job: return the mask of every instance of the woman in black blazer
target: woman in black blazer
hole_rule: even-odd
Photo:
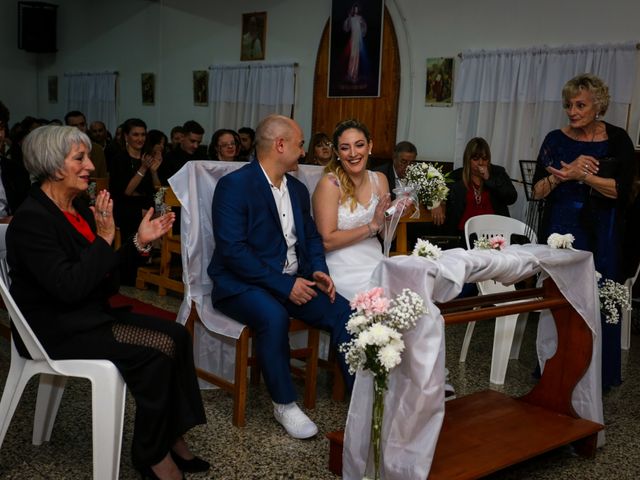
[[[47,126],[34,129],[23,142],[25,165],[35,180],[28,197],[16,213],[7,231],[7,256],[12,280],[11,292],[27,321],[52,359],[106,359],[112,361],[120,371],[137,404],[131,459],[145,478],[183,478],[181,471],[205,471],[210,465],[191,453],[182,435],[194,426],[206,421],[194,368],[190,336],[183,326],[176,323],[108,308],[107,298],[117,291],[117,274],[119,263],[134,261],[136,256],[148,252],[151,242],[169,230],[174,221],[173,213],[151,220],[152,209],[142,220],[135,236],[115,252],[112,247],[115,231],[112,199],[107,191],[98,192],[95,207],[88,207],[79,194],[87,190],[93,166],[88,156],[91,146],[89,138],[75,127]],[[21,355],[29,356],[22,345],[17,345]]]

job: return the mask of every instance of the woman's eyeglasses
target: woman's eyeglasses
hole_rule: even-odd
[[[333,146],[331,142],[326,141],[323,141],[316,143],[315,147],[326,147],[330,148]]]
[[[226,143],[223,143],[218,145],[219,148],[228,148],[237,147],[238,144],[234,142],[230,142]]]

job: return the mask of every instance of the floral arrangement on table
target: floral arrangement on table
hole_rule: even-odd
[[[426,240],[419,238],[416,243],[412,252],[412,256],[419,256],[436,260],[440,258],[442,254],[442,249],[439,247]]]
[[[413,186],[416,190],[419,201],[428,209],[433,209],[440,205],[447,197],[449,189],[446,185],[448,181],[448,175],[442,174],[442,166],[424,162],[415,162],[407,167],[405,175],[405,180],[407,184]]]
[[[371,428],[371,444],[373,452],[374,480],[379,478],[381,454],[381,433],[384,409],[384,395],[387,389],[389,372],[401,362],[401,355],[405,347],[401,333],[415,326],[417,319],[426,312],[424,301],[418,294],[408,289],[404,289],[393,299],[385,298],[383,289],[378,287],[358,294],[351,302],[351,307],[355,310],[350,317],[346,327],[353,337],[352,341],[340,345],[339,350],[345,354],[349,370],[353,374],[358,370],[370,370],[374,379],[374,391]]]
[[[598,288],[598,293],[600,305],[600,309],[604,312],[606,318],[605,323],[616,324],[619,322],[619,309],[625,309],[627,310],[631,308],[629,292],[625,286],[611,279],[603,278],[601,274],[596,271],[595,275]],[[556,249],[572,249],[572,245],[575,238],[572,234],[562,234],[552,233],[547,240],[548,245]]]
[[[490,238],[486,237],[482,237],[474,240],[474,249],[485,249],[502,250],[506,245],[506,239],[501,235],[497,235]]]

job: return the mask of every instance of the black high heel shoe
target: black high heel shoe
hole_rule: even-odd
[[[187,460],[181,457],[176,453],[172,449],[170,452],[172,458],[177,466],[182,472],[193,473],[204,472],[209,470],[210,464],[206,461],[196,456],[195,455],[193,459]]]

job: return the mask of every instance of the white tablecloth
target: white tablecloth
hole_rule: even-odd
[[[450,301],[459,294],[464,283],[493,279],[509,285],[542,271],[541,280],[550,276],[563,294],[582,317],[593,333],[593,352],[590,366],[572,394],[572,403],[577,413],[584,418],[603,424],[600,377],[601,353],[600,320],[592,254],[585,251],[555,250],[545,245],[515,245],[502,250],[446,250],[438,261],[408,256],[399,256],[383,260],[374,275],[377,284],[384,287],[387,296],[395,296],[404,288],[409,288],[420,294],[426,302],[428,312],[413,329],[405,334],[406,347],[401,365],[391,373],[386,397],[383,430],[383,461],[387,480],[424,480],[428,476],[444,415],[445,345],[444,338],[444,320],[434,303]],[[365,372],[357,375],[348,415],[343,456],[343,478],[360,480],[363,476],[369,448],[372,395],[372,377]],[[548,315],[539,322],[538,354],[542,364],[555,353],[557,338],[553,322]],[[605,441],[601,434],[599,444]]]
[[[213,194],[218,181],[223,176],[245,165],[245,162],[201,161],[189,161],[168,181],[181,204],[181,249],[183,276],[183,282],[185,287],[184,298],[177,317],[178,321],[184,324],[190,312],[193,301],[203,325],[196,324],[194,349],[195,361],[197,366],[231,380],[234,376],[235,354],[235,340],[239,337],[244,325],[222,314],[214,309],[211,302],[213,283],[206,271],[215,247],[213,234],[211,213]],[[305,184],[312,194],[322,173],[322,166],[301,165],[298,171],[291,173]]]

